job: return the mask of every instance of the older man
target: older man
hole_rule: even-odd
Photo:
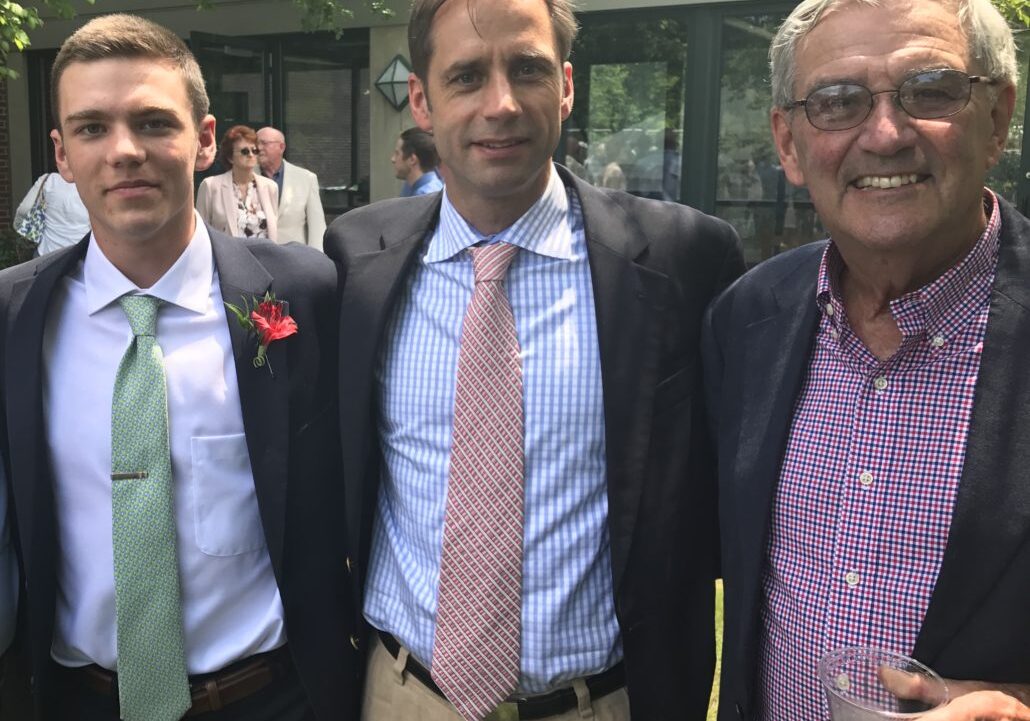
[[[408,28],[414,72],[409,87],[415,121],[434,135],[445,181],[445,192],[392,200],[348,213],[329,229],[325,246],[346,274],[340,324],[347,351],[340,368],[348,530],[358,554],[364,616],[374,626],[363,712],[368,719],[582,718],[703,719],[712,674],[713,508],[705,434],[692,432],[704,417],[696,389],[701,315],[710,298],[740,272],[742,262],[735,233],[725,224],[689,208],[593,189],[550,160],[573,102],[572,67],[567,61],[577,25],[566,0],[417,0]]]
[[[276,181],[279,188],[278,221],[277,242],[299,242],[321,250],[326,227],[324,210],[320,200],[318,179],[315,173],[287,161],[283,158],[286,148],[285,137],[281,131],[271,127],[264,127],[257,132],[259,165],[264,176]]]
[[[988,0],[806,0],[791,13],[773,41],[773,135],[788,181],[807,187],[831,240],[778,256],[745,276],[714,304],[706,326],[705,357],[711,416],[718,442],[726,627],[720,719],[821,721],[829,715],[815,674],[819,657],[838,646],[875,646],[913,655],[950,679],[951,704],[924,719],[1028,719],[1030,710],[1024,705],[1030,680],[1030,543],[1030,444],[1030,380],[1025,361],[1030,349],[1030,223],[983,183],[1003,150],[1014,105],[1016,72],[1012,33]]]

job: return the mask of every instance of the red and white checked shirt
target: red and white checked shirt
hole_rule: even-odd
[[[880,362],[849,328],[837,282],[844,263],[831,241],[819,269],[817,297],[821,318],[806,377],[797,401],[773,507],[763,584],[761,655],[759,665],[759,718],[768,721],[826,721],[830,713],[815,671],[820,657],[831,649],[848,645],[870,645],[911,654],[942,563],[962,469],[998,254],[999,208],[992,192],[984,191],[989,221],[985,232],[965,259],[932,283],[891,302],[890,309],[904,337],[897,353]]]

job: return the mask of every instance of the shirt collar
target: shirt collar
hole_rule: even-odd
[[[410,187],[412,192],[416,191],[436,179],[438,178],[435,170],[431,170],[422,174]]]
[[[905,337],[926,331],[927,335],[940,335],[945,338],[954,334],[957,324],[967,317],[984,299],[978,294],[971,295],[967,292],[976,278],[986,273],[993,274],[997,259],[1001,221],[1000,206],[993,192],[985,188],[983,200],[988,219],[985,229],[969,253],[959,263],[925,286],[890,302],[891,312]],[[840,289],[840,276],[845,264],[836,246],[831,239],[824,252],[819,271],[817,286],[817,303],[821,312],[830,316],[832,325],[839,329],[847,319]],[[833,310],[827,313],[827,305]]]
[[[83,275],[88,313],[92,315],[127,293],[144,293],[199,314],[205,313],[208,308],[214,269],[213,255],[210,238],[206,225],[195,210],[195,231],[186,249],[160,279],[150,289],[140,289],[111,263],[97,245],[95,236],[91,233],[85,259],[83,263]]]
[[[548,183],[541,197],[519,218],[510,226],[495,234],[487,236],[480,233],[461,216],[451,203],[448,196],[449,190],[445,187],[437,230],[432,237],[424,262],[431,263],[443,261],[480,242],[506,242],[537,254],[569,261],[573,258],[571,225],[569,216],[570,208],[568,192],[552,165]]]

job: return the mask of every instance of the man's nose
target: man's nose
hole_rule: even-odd
[[[901,107],[897,90],[889,90],[873,94],[873,106],[870,110],[869,114],[860,126],[859,142],[862,149],[884,155],[891,155],[912,142],[916,134],[913,124],[913,118]]]
[[[487,89],[483,110],[486,117],[501,117],[520,113],[520,106],[515,94],[515,89],[508,76],[505,72],[496,72],[491,77]]]

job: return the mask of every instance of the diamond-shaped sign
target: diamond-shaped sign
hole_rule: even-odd
[[[398,111],[402,110],[408,102],[408,78],[411,73],[411,69],[403,55],[396,55],[376,81],[375,85],[393,107]]]

